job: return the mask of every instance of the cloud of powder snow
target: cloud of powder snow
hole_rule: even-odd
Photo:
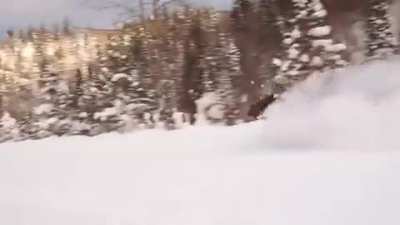
[[[332,149],[355,149],[359,150],[370,149],[393,149],[400,148],[400,139],[398,134],[400,127],[400,69],[399,58],[395,58],[385,62],[376,62],[354,67],[333,73],[312,77],[303,83],[297,86],[283,96],[280,102],[270,107],[266,114],[268,118],[264,125],[261,141],[269,148],[279,148],[296,149],[300,148],[309,149],[327,148]]]

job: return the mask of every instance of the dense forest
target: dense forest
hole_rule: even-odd
[[[363,24],[362,31],[365,37],[363,53],[363,60],[373,60],[398,54],[397,38],[390,16],[392,2],[387,0],[344,1],[300,0],[235,0],[230,11],[220,11],[210,8],[197,8],[186,5],[157,11],[157,15],[125,23],[115,35],[111,35],[104,48],[98,51],[97,60],[88,66],[87,73],[77,68],[67,80],[54,67],[58,62],[56,58],[47,56],[43,47],[61,35],[74,35],[74,30],[67,25],[52,31],[45,27],[18,32],[10,32],[10,39],[31,43],[34,49],[34,67],[31,71],[39,74],[39,78],[17,85],[8,75],[0,73],[1,90],[0,101],[0,142],[44,138],[52,136],[77,135],[87,135],[92,136],[113,131],[126,132],[142,129],[158,128],[173,129],[205,122],[210,124],[233,125],[258,119],[266,108],[294,85],[310,76],[315,76],[331,70],[339,69],[354,63],[352,57],[353,43],[348,34],[353,29],[344,19],[343,13],[351,12]]]

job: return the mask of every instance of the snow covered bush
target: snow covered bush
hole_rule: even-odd
[[[12,118],[8,112],[5,112],[0,119],[0,143],[2,142],[9,141],[13,141],[17,140],[20,134],[20,132],[16,119]]]

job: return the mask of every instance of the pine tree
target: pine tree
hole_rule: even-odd
[[[125,73],[129,73],[130,70],[134,69],[133,62],[134,64],[133,52],[131,47],[131,43],[132,35],[129,31],[124,30],[117,36],[113,36],[110,41],[106,48],[105,53],[104,51],[100,60],[100,66],[103,70],[106,69],[108,74]]]
[[[98,109],[96,96],[103,84],[103,83],[99,81],[97,76],[91,76],[91,79],[86,81],[82,83],[82,94],[77,100],[77,106],[78,110],[77,115],[79,123],[73,128],[73,134],[79,134],[86,135],[90,136],[98,134],[101,132],[98,125],[94,119],[94,115]]]
[[[106,76],[105,74],[100,73],[93,76],[91,80],[87,82],[84,93],[83,94],[80,103],[83,109],[82,117],[86,119],[86,123],[90,125],[89,135],[96,135],[101,133],[115,131],[120,127],[118,116],[117,107],[115,100],[113,82],[112,84],[111,77]]]
[[[130,71],[134,70],[133,57],[130,44],[131,34],[125,29],[117,36],[112,37],[105,51],[101,52],[100,61],[100,71],[89,81],[90,91],[86,92],[82,103],[86,103],[91,107],[87,107],[88,111],[85,115],[89,116],[93,120],[92,122],[97,124],[97,128],[91,130],[98,130],[94,133],[115,131],[125,126],[123,119],[126,102],[128,95],[127,91],[128,89],[130,80],[129,75]]]
[[[241,119],[248,120],[247,115],[250,105],[257,101],[264,90],[266,76],[259,72],[260,68],[259,62],[263,61],[266,53],[264,49],[268,49],[268,51],[275,51],[274,47],[268,46],[270,41],[271,42],[276,38],[274,32],[277,29],[269,24],[273,18],[272,14],[275,9],[274,8],[270,1],[259,1],[256,8],[256,1],[248,0],[239,0],[235,2],[231,18],[232,30],[232,35],[240,56],[240,66],[242,74],[239,79],[241,84],[234,87],[238,92],[240,115]]]
[[[152,127],[154,122],[150,119],[157,106],[152,98],[149,97],[141,78],[140,77],[138,70],[132,70],[129,75],[122,79],[117,82],[123,82],[124,90],[119,96],[117,96],[120,101],[123,105],[123,109],[125,124],[125,130],[127,131],[136,128],[148,127]]]
[[[179,102],[180,110],[188,115],[191,124],[195,124],[196,106],[196,100],[200,98],[203,93],[201,60],[204,53],[205,47],[204,30],[202,30],[201,21],[198,12],[192,10],[189,7],[185,12],[185,22],[183,25],[185,28],[185,34],[183,47],[184,57],[184,62],[182,78],[182,87],[180,95],[181,97]]]
[[[332,69],[342,67],[348,64],[344,56],[346,48],[344,44],[335,42],[332,36],[332,28],[327,22],[327,11],[320,0],[292,0],[294,9],[292,19],[288,20],[288,23],[281,22],[281,26],[284,30],[283,35],[282,47],[284,54],[279,58],[273,58],[273,64],[276,69],[275,86],[274,84],[275,92],[281,92],[294,83],[303,80],[310,75],[314,73],[318,73]]]
[[[32,35],[34,50],[34,68],[33,66],[32,71],[36,76],[36,80],[40,74],[45,70],[48,65],[48,62],[46,58],[45,51],[45,44],[44,34],[41,32],[32,31]]]
[[[258,13],[261,31],[264,31],[265,36],[261,38],[272,40],[270,36],[278,36],[278,38],[281,38],[280,28],[280,24],[279,23],[281,22],[280,17],[281,17],[280,13],[280,9],[277,3],[277,0],[260,0],[259,2]]]
[[[38,139],[36,138],[37,136],[36,135],[38,131],[37,128],[32,125],[33,120],[32,111],[21,116],[22,117],[17,120],[17,125],[20,132],[20,134],[17,139],[17,141],[20,141],[32,139]]]
[[[220,20],[218,12],[212,10],[208,10],[206,15],[202,18],[202,30],[212,38],[206,45],[203,54],[200,58],[200,65],[202,72],[202,88],[204,93],[216,92],[216,73],[220,70],[221,64],[221,60],[219,56],[221,53],[220,36],[219,38],[221,28],[219,26]]]
[[[78,69],[75,74],[75,78],[73,82],[71,82],[70,87],[69,99],[70,117],[71,122],[70,128],[69,135],[89,135],[90,125],[88,122],[87,113],[84,108],[81,104],[81,101],[83,101],[84,91],[84,86],[85,82],[83,79],[82,74],[80,69]]]
[[[242,73],[240,63],[240,52],[233,40],[228,33],[220,31],[218,34],[218,39],[215,47],[214,48],[213,55],[211,59],[213,61],[210,65],[210,71],[212,71],[214,82],[214,100],[217,102],[209,102],[212,104],[206,109],[209,111],[219,109],[218,111],[222,111],[222,117],[220,118],[226,125],[233,125],[237,123],[240,117],[240,101],[239,88],[242,84],[241,83]],[[213,122],[221,122],[213,118],[207,118],[215,120]],[[220,109],[222,105],[224,109]]]
[[[32,33],[34,52],[34,67],[32,68],[32,72],[35,76],[31,77],[39,82],[35,82],[36,87],[34,89],[38,90],[34,93],[34,97],[37,98],[37,106],[30,112],[26,114],[20,122],[21,130],[23,134],[21,135],[23,139],[38,139],[48,137],[53,135],[52,130],[49,123],[44,122],[45,118],[48,119],[55,115],[54,105],[50,104],[50,100],[47,100],[48,94],[52,95],[55,91],[55,87],[51,89],[50,93],[45,94],[44,91],[47,87],[46,79],[51,77],[54,78],[51,71],[53,69],[46,54],[46,46],[49,40],[47,32],[43,25],[41,29]],[[54,123],[55,123],[55,120],[49,120]]]
[[[252,13],[253,13],[254,7],[254,6],[251,0],[235,0],[233,3],[233,8],[231,16],[234,21],[234,28],[238,31],[243,31],[248,30],[249,22],[249,18]]]
[[[394,54],[398,51],[395,41],[389,16],[389,0],[368,0],[367,3],[367,49],[367,56],[370,58],[379,58]]]
[[[68,133],[70,129],[69,125],[70,123],[69,118],[70,114],[68,106],[69,106],[69,99],[68,88],[61,80],[58,74],[49,72],[50,73],[42,73],[39,86],[40,86],[40,103],[34,110],[34,122],[33,126],[38,129],[37,138],[43,138],[51,136],[56,135],[60,136]]]
[[[184,37],[189,34],[188,29],[189,24],[187,24],[185,20],[182,28],[179,23],[182,18],[187,19],[185,16],[181,17],[175,14],[176,15],[168,20],[168,26],[158,41],[158,45],[153,58],[153,63],[159,65],[154,67],[156,72],[152,75],[156,78],[158,77],[157,97],[159,100],[158,104],[159,108],[157,115],[158,119],[158,126],[168,129],[174,129],[185,124],[183,113],[179,112],[180,93],[184,92],[182,85],[184,71],[183,70],[185,61],[184,56]],[[197,12],[199,17],[200,30],[204,31],[204,11],[200,12]],[[202,75],[204,71],[202,63],[203,56],[199,55],[199,65]]]
[[[311,43],[311,70],[324,71],[330,70],[342,67],[348,64],[345,58],[346,44],[336,42],[332,36],[332,27],[328,24],[327,19],[327,11],[324,6],[321,0],[310,0],[308,4],[309,10],[310,10],[309,17],[307,20],[307,35]]]
[[[231,84],[227,84],[227,92],[226,98],[227,106],[225,114],[226,120],[227,125],[233,125],[237,124],[239,119],[244,118],[244,112],[241,105],[243,102],[242,96],[243,97],[239,91],[241,85],[243,74],[241,69],[240,56],[241,58],[240,52],[235,43],[234,39],[230,38],[227,41],[227,64],[226,68],[229,75],[229,79]],[[228,87],[231,85],[230,89]]]
[[[143,27],[131,28],[129,26],[122,30],[120,36],[112,41],[110,46],[106,52],[106,64],[101,65],[106,76],[110,76],[112,84],[115,105],[119,108],[119,112],[122,116],[121,123],[125,123],[123,126],[125,130],[133,126],[152,126],[151,121],[146,120],[145,117],[152,113],[155,101],[154,90],[157,85],[154,78],[155,74],[150,72],[152,65],[163,65],[160,69],[165,68],[169,65],[164,65],[158,53],[155,55],[151,53],[149,49],[153,40],[150,34]],[[163,71],[157,70],[158,74]]]
[[[140,123],[150,127],[154,125],[154,112],[158,105],[157,100],[157,90],[159,78],[158,76],[160,72],[152,66],[158,67],[157,66],[161,59],[156,48],[157,40],[145,27],[141,26],[135,29],[132,41],[132,48],[134,54],[135,66],[136,68],[133,74],[132,86],[136,93],[134,95],[138,97],[134,101],[143,106],[136,116],[139,120]]]
[[[230,100],[234,97],[232,94],[233,86],[231,77],[229,71],[227,71],[229,60],[228,52],[227,50],[229,46],[227,43],[227,33],[217,28],[211,28],[215,30],[216,42],[212,45],[208,46],[202,57],[202,72],[203,70],[202,78],[203,88],[204,92],[199,103],[197,101],[197,118],[200,122],[215,123],[226,123],[226,112],[228,108],[228,103],[231,107],[232,105]],[[212,112],[214,112],[212,116]]]
[[[75,78],[74,82],[70,82],[74,84],[72,85],[74,86],[70,87],[71,91],[70,95],[71,103],[71,107],[77,109],[78,109],[79,105],[79,101],[83,94],[83,88],[82,90],[83,80],[82,73],[80,69],[77,69],[75,74]]]
[[[307,38],[304,26],[309,15],[309,9],[307,4],[309,0],[292,0],[293,8],[292,15],[290,15],[291,19],[288,19],[287,22],[282,21],[281,29],[283,34],[282,47],[282,55],[278,58],[274,58],[272,63],[276,68],[276,74],[275,78],[276,88],[279,87],[279,91],[282,91],[282,86],[286,86],[290,85],[294,82],[304,79],[310,72],[310,57],[309,53],[310,47],[310,43]]]

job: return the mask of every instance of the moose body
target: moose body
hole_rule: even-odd
[[[258,119],[271,104],[275,102],[278,98],[276,95],[268,95],[266,96],[251,106],[248,112],[248,116],[254,119]]]

